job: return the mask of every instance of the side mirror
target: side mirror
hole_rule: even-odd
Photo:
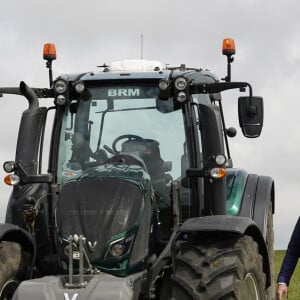
[[[255,138],[260,136],[263,124],[263,97],[253,97],[255,96],[250,97],[244,96],[246,97],[239,97],[238,101],[238,105],[239,119],[240,126],[245,137],[251,138]]]

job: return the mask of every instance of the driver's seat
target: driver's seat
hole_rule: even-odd
[[[122,143],[121,153],[131,153],[136,155],[141,158],[144,162],[151,177],[152,181],[156,179],[160,178],[164,176],[165,171],[163,170],[164,162],[160,156],[159,144],[157,141],[150,139],[145,139],[141,140],[135,139],[131,139],[133,140],[128,140]]]
[[[148,172],[151,178],[152,183],[154,190],[162,195],[165,194],[166,189],[166,185],[168,182],[167,177],[165,173],[171,170],[171,162],[164,162],[160,155],[159,142],[155,140],[151,139],[132,139],[126,141],[122,143],[121,153],[129,153],[134,154],[141,158],[145,164]]]

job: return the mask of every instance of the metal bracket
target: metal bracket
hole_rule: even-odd
[[[95,274],[100,273],[100,271],[92,267],[89,261],[88,257],[84,248],[84,243],[86,242],[86,238],[82,235],[73,234],[68,237],[69,249],[69,273],[68,282],[64,284],[66,288],[84,288],[88,283],[84,278],[84,274]],[[75,252],[79,253],[78,257],[79,261],[79,274],[74,274],[74,269],[73,264],[74,260],[78,260],[74,256]]]

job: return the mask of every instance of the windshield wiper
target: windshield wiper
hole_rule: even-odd
[[[156,109],[156,106],[152,106],[150,107],[135,108],[119,109],[107,110],[96,112],[94,113],[100,113],[113,112],[128,111],[144,110],[145,109]]]

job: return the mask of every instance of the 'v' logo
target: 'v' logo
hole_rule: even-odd
[[[94,241],[93,243],[90,241],[88,241],[88,247],[91,252],[95,252],[96,251],[97,241]]]
[[[64,299],[67,300],[76,300],[78,296],[78,293],[73,294],[72,298],[71,299],[68,293],[64,293]]]

